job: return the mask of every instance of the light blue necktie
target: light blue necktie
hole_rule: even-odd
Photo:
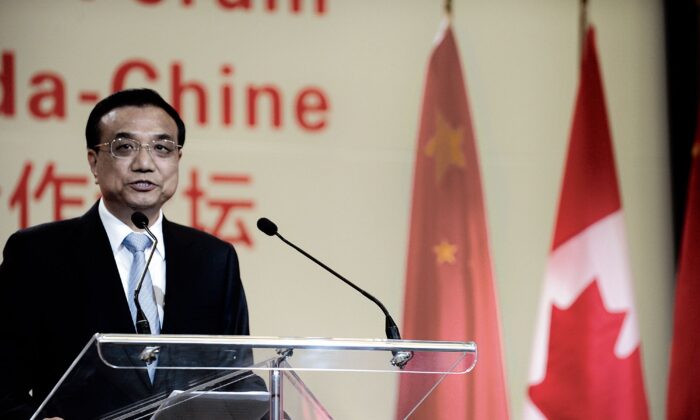
[[[136,320],[136,307],[133,298],[136,288],[146,265],[146,260],[145,251],[152,243],[151,239],[146,235],[132,232],[124,240],[123,244],[133,255],[133,259],[129,275],[129,289],[128,302],[134,324]],[[140,291],[138,299],[140,306],[150,325],[151,334],[160,334],[160,323],[157,306],[150,273],[147,272]],[[148,372],[152,383],[153,381],[157,360],[148,364]]]

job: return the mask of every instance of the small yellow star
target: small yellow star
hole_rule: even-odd
[[[439,183],[450,166],[454,166],[462,168],[465,166],[465,161],[461,146],[464,132],[464,128],[452,128],[439,110],[436,114],[436,127],[435,132],[428,142],[424,150],[427,156],[435,158],[436,172],[436,182]]]
[[[439,244],[434,246],[433,251],[436,255],[436,259],[438,264],[447,263],[453,264],[456,260],[455,255],[457,251],[457,246],[448,242],[444,240]]]

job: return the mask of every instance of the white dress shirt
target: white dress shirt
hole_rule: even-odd
[[[122,243],[128,234],[134,232],[131,228],[109,212],[101,199],[99,205],[99,215],[108,237],[119,273],[126,298],[131,300],[134,296],[129,296],[129,276],[133,255]],[[164,298],[166,287],[165,266],[165,253],[162,229],[163,214],[161,210],[156,221],[149,228],[158,240],[156,249],[148,269],[153,284],[161,328],[163,323],[164,309]],[[147,259],[153,245],[145,251]]]

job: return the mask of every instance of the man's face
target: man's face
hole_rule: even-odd
[[[151,221],[155,220],[161,207],[176,191],[178,180],[178,171],[181,152],[176,150],[170,158],[158,157],[143,146],[133,158],[116,158],[111,155],[109,146],[103,146],[96,150],[88,150],[88,160],[93,174],[100,189],[104,203],[109,211],[128,225],[132,225],[130,218],[132,213],[137,210],[144,213]],[[99,125],[100,143],[108,143],[117,138],[128,138],[145,145],[154,140],[168,139],[177,142],[178,129],[175,122],[163,109],[153,106],[127,106],[112,110],[101,118]]]

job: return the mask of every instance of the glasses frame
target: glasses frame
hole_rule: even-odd
[[[133,159],[140,153],[141,149],[145,148],[151,157],[163,160],[168,160],[172,158],[170,156],[164,157],[152,153],[153,147],[152,143],[159,140],[172,142],[177,149],[172,152],[175,156],[175,152],[180,150],[184,147],[173,140],[165,139],[152,140],[148,143],[142,143],[136,140],[123,137],[118,137],[108,142],[98,144],[91,147],[94,149],[98,149],[105,146],[109,146],[110,155],[115,159]],[[114,153],[113,146],[119,139],[133,141],[137,145],[134,155],[129,157],[125,156],[118,156]]]

